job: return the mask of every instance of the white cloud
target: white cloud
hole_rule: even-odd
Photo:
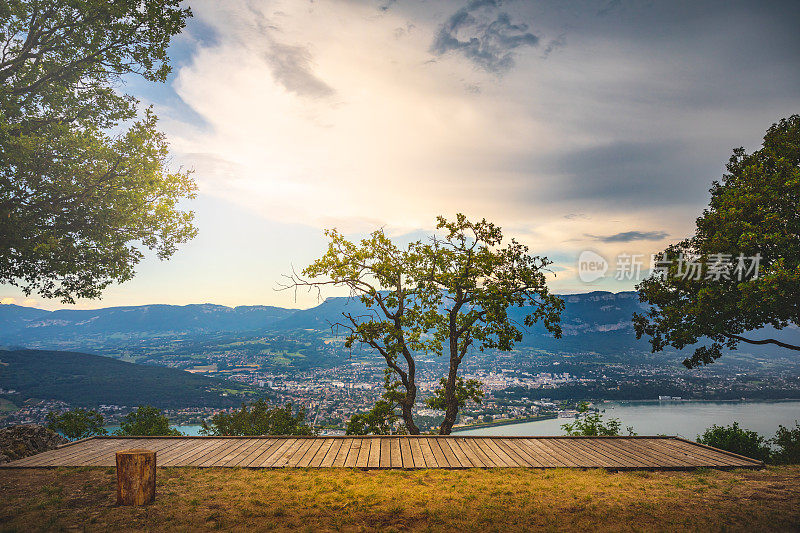
[[[399,2],[385,11],[367,2],[214,2],[207,0],[192,4],[197,18],[216,32],[179,71],[174,87],[181,99],[210,126],[198,129],[172,119],[164,123],[179,161],[195,167],[202,193],[230,200],[271,220],[362,232],[382,225],[397,233],[432,226],[436,215],[460,212],[493,220],[538,250],[573,254],[594,244],[593,235],[664,232],[677,239],[691,231],[693,219],[706,201],[706,188],[719,174],[731,148],[748,140],[742,131],[763,132],[776,106],[770,101],[732,116],[723,103],[698,108],[691,99],[720,87],[681,83],[679,75],[698,77],[705,61],[689,44],[679,44],[678,53],[630,34],[616,38],[600,30],[580,32],[581,17],[542,27],[533,16],[517,9],[508,19],[522,23],[544,42],[568,42],[543,59],[542,51],[526,45],[514,48],[514,66],[499,79],[460,54],[433,55],[430,50],[442,23],[459,8],[457,3],[442,4],[441,13],[428,14],[422,5],[405,10]],[[606,253],[655,252],[671,239],[636,243],[608,243]],[[565,38],[564,28],[573,22],[580,30]],[[563,218],[578,211],[584,217]]]

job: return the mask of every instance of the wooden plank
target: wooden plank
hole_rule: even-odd
[[[311,445],[306,452],[301,460],[297,464],[298,467],[309,467],[322,446],[325,443],[326,439],[321,438],[319,439],[313,439]]]
[[[490,457],[494,461],[497,466],[503,467],[526,466],[523,464],[518,463],[513,459],[496,443],[494,438],[484,438],[476,440],[476,443],[482,444],[482,449],[486,455]]]
[[[420,447],[422,451],[423,457],[428,468],[438,468],[439,464],[433,452],[430,442],[435,439],[428,437],[421,437],[420,440]]]
[[[449,468],[461,468],[464,466],[461,462],[456,456],[451,448],[449,443],[450,437],[445,437],[434,439],[437,445],[438,444]]]
[[[750,466],[754,466],[758,467],[763,466],[763,462],[759,460],[731,452],[710,447],[710,446],[702,444],[680,437],[674,437],[676,438],[664,439],[660,439],[662,440],[677,444],[679,443],[693,447],[699,448],[706,451],[716,453],[742,462]]]
[[[430,448],[436,462],[436,465],[440,468],[446,468],[450,467],[449,461],[448,461],[439,444],[440,438],[429,438],[425,440]]]
[[[587,459],[586,455],[571,449],[563,444],[559,438],[553,438],[551,439],[542,439],[540,442],[561,454],[562,459],[571,466],[576,466],[580,468],[592,467],[592,462]]]
[[[356,467],[358,457],[360,453],[362,444],[362,439],[354,438],[351,443],[344,466],[348,468],[352,468]]]
[[[323,442],[316,454],[309,464],[309,467],[316,468],[320,467],[323,461],[326,457],[329,451],[333,445],[336,439],[324,438]]]
[[[641,444],[648,447],[652,453],[669,457],[674,461],[681,461],[690,463],[696,466],[702,466],[707,467],[711,458],[707,456],[694,453],[692,449],[680,449],[671,446],[667,443],[668,439],[649,440]]]
[[[380,465],[380,460],[381,438],[369,438],[370,447],[368,459],[368,468],[378,468]]]
[[[93,439],[81,444],[71,447],[63,449],[64,453],[58,453],[62,450],[53,450],[49,452],[44,452],[49,455],[40,454],[33,456],[31,464],[38,466],[56,466],[64,464],[71,465],[110,450],[123,449],[118,447],[118,441],[109,439]]]
[[[486,467],[493,467],[498,465],[482,450],[480,445],[472,438],[461,438],[457,440],[463,449],[475,466]]]
[[[489,444],[492,448],[506,463],[510,467],[526,467],[530,466],[530,462],[521,457],[515,452],[505,445],[502,438],[491,438]]]
[[[532,455],[528,453],[529,450],[518,444],[517,439],[501,439],[497,439],[498,444],[504,447],[508,453],[514,456],[519,463],[524,463],[530,467],[542,467],[543,465],[539,460]]]
[[[402,462],[402,468],[414,468],[414,463],[408,437],[404,437],[399,439],[400,443],[401,456]]]
[[[636,449],[646,449],[646,452],[641,452],[657,457],[660,466],[665,467],[677,467],[689,465],[696,467],[709,466],[709,458],[695,455],[691,453],[685,453],[680,450],[664,444],[660,439],[647,439],[633,445],[629,443],[624,443],[624,447]]]
[[[420,437],[408,437],[409,445],[414,468],[425,468],[426,466],[425,459],[422,452],[420,445]]]
[[[382,438],[381,441],[380,453],[379,468],[391,468],[391,438]]]
[[[73,459],[70,463],[71,466],[114,466],[116,462],[115,459],[116,452],[132,448],[149,448],[153,442],[153,439],[142,438],[134,440],[130,445],[126,442],[122,445],[118,444],[109,448],[104,448],[95,452],[89,456],[84,456],[77,460]]]
[[[52,460],[58,460],[62,458],[68,459],[69,457],[84,453],[96,446],[98,442],[103,442],[95,439],[91,439],[62,448],[47,451],[13,461],[14,466],[23,467],[33,465],[43,465]]]
[[[266,452],[250,464],[253,467],[270,468],[285,467],[292,453],[302,444],[301,439],[293,438],[279,439],[280,445],[276,448],[272,447]]]
[[[531,467],[572,467],[624,469],[682,469],[702,467],[754,467],[760,463],[681,440],[660,437],[624,438],[589,437],[583,438],[559,437],[543,438],[389,436],[362,438],[334,438],[330,437],[302,438],[289,437],[279,438],[263,437],[241,438],[224,437],[196,439],[151,437],[92,439],[12,462],[6,468],[66,466],[113,466],[115,451],[132,448],[145,448],[156,452],[158,466],[280,467],[287,466],[312,467],[407,468]]]
[[[298,439],[300,446],[293,451],[295,452],[288,456],[288,460],[285,466],[290,467],[297,467],[303,458],[310,448],[314,445],[315,439],[305,438],[307,439]]]
[[[260,438],[257,437],[245,440],[246,444],[237,450],[236,455],[228,460],[221,466],[230,467],[237,466],[255,450],[257,450],[264,442],[270,439]]]
[[[567,452],[585,467],[610,467],[614,464],[609,458],[595,450],[586,443],[592,439],[579,439],[564,438],[560,439],[555,439],[554,442],[561,446]]]
[[[210,454],[212,454],[217,450],[224,446],[227,441],[224,439],[211,439],[207,442],[207,446],[193,449],[191,454],[182,456],[182,457],[174,462],[174,466],[194,466],[206,460]]]
[[[116,452],[127,449],[128,442],[120,442],[118,446],[104,452],[96,456],[92,459],[74,464],[77,466],[116,466]],[[168,439],[137,439],[133,447],[144,449],[158,453],[164,448],[172,444]],[[158,456],[155,461],[158,463]]]
[[[331,445],[322,461],[319,466],[325,468],[333,466],[333,463],[344,440],[345,439],[338,438],[334,439],[331,439]]]
[[[401,451],[400,438],[396,437],[392,437],[389,439],[390,459],[390,466],[393,468],[402,468],[403,466]]]
[[[352,445],[354,439],[350,438],[342,439],[342,444],[338,451],[336,456],[332,464],[333,467],[344,467],[350,449]]]
[[[239,445],[229,449],[224,456],[218,459],[213,466],[222,467],[229,467],[232,463],[237,462],[247,455],[248,450],[258,446],[260,440],[253,438],[255,439],[238,439],[242,441]]]
[[[216,466],[218,461],[224,457],[230,449],[233,449],[241,445],[241,439],[222,439],[222,445],[208,451],[202,456],[193,459],[189,464],[190,466],[207,467]]]
[[[562,454],[558,451],[554,450],[543,442],[543,439],[535,438],[524,439],[525,443],[532,453],[536,454],[537,459],[544,464],[542,465],[549,468],[558,467],[576,466],[566,461]]]
[[[62,450],[53,450],[49,451],[22,459],[15,463],[22,466],[34,466],[38,467],[47,466],[54,466],[60,464],[69,464],[73,461],[82,456],[87,456],[94,453],[104,448],[112,449],[114,445],[113,442],[98,440],[92,440],[72,446],[63,450],[65,453],[58,453]]]
[[[250,467],[251,463],[258,459],[263,454],[267,452],[271,447],[275,446],[277,439],[267,438],[263,438],[257,440],[257,445],[239,458],[233,465],[239,467]]]
[[[188,440],[181,446],[175,447],[163,454],[161,458],[157,458],[157,463],[161,466],[173,466],[179,464],[190,453],[194,453],[195,449],[206,448],[212,444],[213,444],[213,440],[198,439],[196,440]]]
[[[648,468],[655,467],[690,467],[698,465],[679,457],[665,453],[659,450],[654,450],[651,446],[643,445],[637,440],[616,441],[614,440],[603,440],[596,443],[598,447],[615,450],[616,453],[633,455],[635,464]]]
[[[360,447],[355,466],[358,468],[367,468],[368,464],[370,449],[370,444],[369,439],[361,439]]]
[[[697,444],[676,439],[664,439],[660,444],[677,448],[689,453],[700,456],[707,457],[711,460],[715,461],[721,466],[756,466],[762,464],[753,459],[730,455],[724,452],[714,450],[710,448]]]
[[[611,464],[613,468],[630,468],[635,467],[640,468],[652,466],[652,460],[646,456],[639,453],[634,449],[620,447],[615,445],[615,439],[584,439],[587,441],[583,445],[593,449],[596,453],[601,454],[607,458]]]
[[[443,447],[446,442],[461,468],[468,468],[478,466],[478,464],[473,464],[469,457],[461,447],[456,437],[451,437],[440,443]]]
[[[706,462],[706,466],[740,466],[749,464],[732,456],[719,453],[712,450],[673,439],[665,439],[652,442],[649,444],[658,449],[669,450],[678,457],[681,453],[685,456],[693,457]]]

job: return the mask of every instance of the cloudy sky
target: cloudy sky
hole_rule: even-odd
[[[155,86],[134,79],[123,89],[155,107],[171,143],[175,164],[194,168],[201,195],[192,205],[201,234],[166,263],[150,257],[140,265],[135,281],[109,289],[102,301],[80,302],[79,307],[165,303],[267,304],[300,307],[315,305],[316,297],[274,291],[283,274],[309,263],[324,250],[323,228],[336,227],[355,236],[381,226],[402,241],[422,237],[433,227],[436,215],[462,213],[492,220],[540,254],[557,261],[552,286],[559,293],[632,289],[634,281],[615,279],[615,257],[621,253],[648,255],[687,235],[708,199],[708,188],[721,174],[733,147],[755,149],[769,124],[800,110],[800,2],[594,2],[351,0],[285,1],[199,0],[190,2],[195,16],[170,48],[175,71],[166,85]],[[594,250],[612,262],[607,276],[587,286],[576,277],[576,259],[582,250]],[[0,298],[45,308],[63,307],[57,302],[26,300],[17,289],[0,286]]]

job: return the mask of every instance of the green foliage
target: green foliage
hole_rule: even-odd
[[[621,423],[617,418],[611,418],[605,421],[601,411],[596,411],[590,412],[587,403],[584,402],[578,405],[578,412],[584,416],[580,416],[574,422],[564,424],[560,427],[569,435],[574,436],[615,436],[620,435]],[[630,426],[626,428],[629,436],[637,435]]]
[[[36,398],[45,398],[63,401],[69,404],[84,407],[95,407],[102,404],[135,405],[142,403],[152,404],[160,408],[182,408],[188,405],[212,407],[234,407],[255,391],[240,383],[214,379],[163,366],[134,364],[98,355],[60,351],[14,350],[3,351],[0,358],[8,366],[0,366],[0,388],[18,390],[23,399]],[[223,390],[228,396],[222,396]]]
[[[384,372],[384,387],[385,391],[370,411],[354,414],[347,423],[346,434],[351,435],[390,435],[394,426],[399,417],[396,412],[399,405],[399,401],[404,395],[398,390],[402,382],[392,379],[393,372],[387,368]],[[394,433],[406,433],[406,429],[402,426]]]
[[[720,426],[715,424],[708,428],[703,435],[698,436],[697,442],[703,444],[762,461],[769,461],[771,454],[771,450],[766,439],[754,431],[739,428],[738,421],[728,426]]]
[[[156,129],[157,117],[148,109],[137,120],[137,99],[117,91],[127,75],[135,74],[156,82],[164,82],[170,70],[166,53],[171,37],[180,32],[191,13],[176,0],[73,0],[68,2],[16,0],[0,2],[0,143],[0,282],[18,285],[28,294],[33,292],[71,304],[79,297],[96,298],[109,283],[130,280],[146,246],[164,260],[173,254],[177,246],[196,235],[192,213],[179,210],[178,201],[195,196],[196,185],[187,171],[167,171],[168,149],[164,135]],[[121,133],[111,137],[111,128]]]
[[[393,425],[398,418],[395,412],[395,405],[385,399],[377,400],[375,405],[370,411],[354,414],[348,422],[346,429],[346,435],[388,435],[392,433]]]
[[[646,314],[635,314],[634,321],[637,337],[648,336],[654,353],[670,346],[680,350],[699,342],[712,341],[695,349],[694,354],[683,362],[689,368],[710,363],[722,355],[722,348],[734,349],[742,342],[754,344],[772,344],[798,351],[799,346],[776,339],[752,339],[742,335],[768,325],[779,330],[791,325],[800,325],[800,219],[797,215],[800,204],[800,115],[794,115],[771,126],[766,133],[761,149],[748,155],[742,147],[734,150],[721,181],[712,183],[710,205],[698,219],[694,236],[667,248],[659,259],[673,261],[666,276],[651,276],[638,286],[641,301],[653,305]],[[704,267],[718,262],[732,272],[727,278],[678,276],[679,264],[675,261],[679,254],[694,256]],[[733,274],[740,256],[751,257],[761,256],[758,276],[750,275],[741,280]],[[729,254],[726,259],[716,254]]]
[[[522,320],[527,327],[539,321],[558,338],[561,332],[559,323],[563,302],[548,292],[545,276],[550,260],[528,254],[528,248],[513,239],[504,247],[501,229],[485,220],[473,223],[460,213],[453,222],[438,216],[437,229],[444,235],[436,235],[429,240],[413,242],[401,249],[379,229],[356,244],[335,230],[325,231],[330,241],[326,254],[303,270],[303,275],[324,280],[309,282],[297,277],[293,286],[320,287],[330,285],[347,287],[368,309],[363,317],[344,312],[345,322],[337,324],[347,331],[345,346],[362,343],[382,356],[403,390],[397,389],[396,399],[409,434],[419,434],[412,414],[417,392],[415,354],[447,355],[449,361],[448,372],[434,403],[446,413],[439,433],[448,434],[466,397],[476,397],[477,384],[460,381],[458,370],[463,358],[472,350],[510,350],[523,334],[508,314],[509,307],[527,307],[531,311]]]
[[[179,436],[183,434],[175,429],[170,428],[168,418],[161,411],[154,407],[150,406],[140,406],[134,411],[122,418],[120,428],[113,434],[123,436]]]
[[[96,435],[105,435],[107,431],[103,428],[104,422],[104,417],[99,413],[93,410],[75,409],[63,413],[51,412],[47,413],[47,427],[52,430],[60,433],[72,440],[87,438]]]
[[[212,417],[210,424],[203,420],[201,432],[205,435],[228,436],[293,435],[315,435],[313,428],[305,422],[305,410],[301,408],[295,415],[290,402],[283,407],[270,408],[266,400],[260,399],[248,406],[243,404],[240,410],[236,410],[231,413],[220,412]]]
[[[459,408],[463,408],[470,399],[479,405],[484,397],[484,392],[481,388],[482,384],[479,380],[470,379],[465,381],[460,376],[455,379],[455,397]],[[447,384],[447,378],[441,378],[440,383],[441,387],[435,389],[433,396],[426,399],[426,403],[431,409],[447,410],[447,396],[446,392]]]
[[[790,429],[780,425],[774,438],[770,442],[778,448],[772,453],[772,462],[779,464],[800,464],[800,425],[796,420],[794,428]]]

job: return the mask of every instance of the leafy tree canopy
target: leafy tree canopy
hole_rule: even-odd
[[[588,404],[583,401],[578,407],[578,411],[581,416],[571,423],[566,423],[561,426],[566,433],[571,436],[615,436],[620,435],[621,423],[618,418],[611,418],[606,420],[601,412],[597,411],[590,411]],[[626,428],[629,435],[637,435],[630,426]]]
[[[107,431],[103,428],[104,422],[104,417],[99,413],[93,410],[76,409],[60,413],[50,411],[47,415],[47,427],[52,430],[60,433],[72,440],[87,438],[96,435],[105,435]]]
[[[398,384],[393,400],[398,403],[405,426],[410,434],[420,434],[411,414],[418,394],[415,355],[420,354],[445,355],[449,360],[448,371],[432,404],[446,413],[439,432],[448,435],[465,401],[480,399],[478,384],[461,379],[458,373],[461,362],[471,349],[484,350],[488,349],[509,350],[522,339],[521,325],[510,320],[507,310],[512,305],[531,309],[524,321],[528,327],[539,321],[558,338],[561,334],[559,323],[563,302],[548,291],[545,275],[550,260],[529,254],[529,248],[513,239],[503,246],[502,230],[485,219],[474,223],[459,213],[453,221],[438,217],[437,229],[441,234],[424,241],[416,241],[403,248],[392,242],[381,229],[359,242],[352,242],[335,230],[328,230],[329,246],[326,254],[302,271],[311,281],[295,276],[291,286],[318,288],[330,285],[347,287],[368,308],[368,314],[360,317],[347,312],[341,325],[347,332],[345,346],[362,343],[381,355]]]
[[[800,464],[800,424],[795,420],[795,427],[790,429],[780,424],[775,436],[771,441],[777,449],[773,452],[772,461],[778,464]]]
[[[670,346],[679,350],[697,343],[702,343],[683,364],[690,368],[710,363],[721,356],[723,348],[734,349],[741,343],[777,345],[791,350],[800,350],[800,346],[770,338],[755,338],[747,333],[769,325],[778,331],[791,325],[800,326],[800,115],[794,115],[771,126],[764,137],[762,148],[748,155],[743,148],[735,149],[721,181],[712,183],[710,205],[697,220],[696,230],[693,236],[667,248],[658,258],[666,264],[664,272],[649,277],[638,286],[641,301],[652,305],[647,313],[633,315],[637,337],[649,336],[654,353]],[[700,275],[688,272],[679,257],[691,257],[701,266]]]
[[[739,426],[738,421],[728,426],[720,426],[715,424],[706,430],[703,435],[699,435],[696,442],[762,461],[768,461],[772,453],[768,442],[765,438],[754,431],[744,429]]]
[[[156,129],[157,119],[150,109],[137,119],[137,100],[116,90],[128,75],[139,75],[153,82],[164,82],[170,70],[166,51],[172,36],[180,32],[191,11],[180,6],[180,0],[0,0],[0,282],[18,285],[28,294],[33,292],[70,303],[79,297],[96,298],[109,283],[127,281],[142,256],[141,246],[155,251],[162,260],[172,255],[178,245],[194,236],[193,213],[178,209],[181,199],[194,198],[196,186],[188,171],[167,171],[168,149],[164,135]]]
[[[218,413],[211,418],[210,423],[203,421],[201,432],[206,435],[226,436],[295,435],[315,435],[313,428],[305,422],[306,414],[302,408],[295,414],[290,402],[283,407],[270,408],[267,400],[261,399],[249,405],[243,404],[241,408],[230,413],[222,412]]]
[[[175,429],[171,428],[167,417],[157,408],[150,406],[140,406],[134,411],[123,417],[119,429],[113,434],[123,436],[179,436],[183,434]]]

